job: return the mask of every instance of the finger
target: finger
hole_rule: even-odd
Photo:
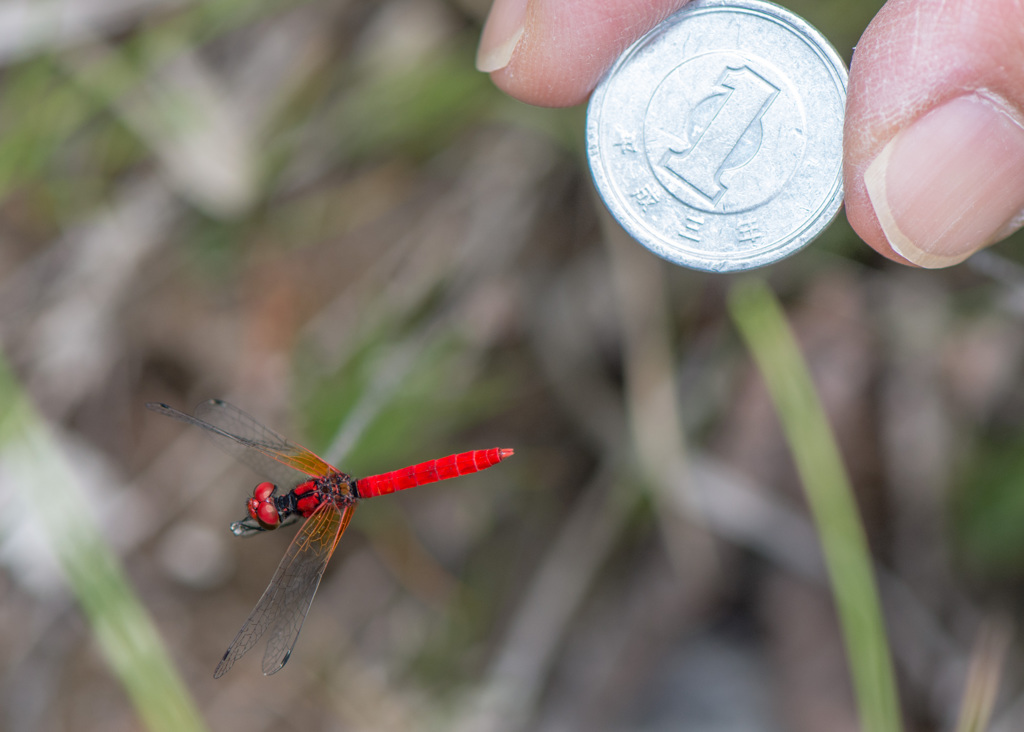
[[[477,68],[492,75],[493,82],[509,95],[529,103],[544,106],[569,106],[584,102],[605,71],[630,44],[684,4],[685,0],[495,0],[483,32],[477,58]]]
[[[855,230],[871,246],[892,259],[927,267],[943,267],[962,261],[972,253],[1012,233],[1024,223],[1024,5],[1017,0],[890,0],[868,27],[856,49],[851,69],[844,138],[844,170],[847,216]]]

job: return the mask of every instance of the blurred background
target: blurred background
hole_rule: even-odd
[[[488,0],[6,0],[0,3],[0,333],[4,408],[32,403],[40,441],[0,463],[0,729],[137,731],[145,726],[99,628],[154,628],[198,715],[214,730],[856,730],[858,725],[844,650],[818,544],[790,453],[760,376],[728,313],[728,292],[740,278],[681,270],[653,257],[611,225],[593,190],[583,154],[584,109],[536,110],[504,98],[472,64]],[[972,648],[987,622],[1009,627],[1024,603],[1024,422],[1021,237],[948,271],[919,272],[884,261],[861,243],[841,217],[819,241],[761,274],[782,301],[840,445],[872,547],[907,730],[951,729],[958,714]],[[515,457],[484,473],[368,502],[360,508],[325,576],[290,663],[274,677],[261,676],[259,647],[215,683],[212,670],[269,580],[294,530],[237,540],[228,530],[257,479],[191,430],[143,409],[150,400],[188,410],[209,397],[223,397],[358,476],[476,447],[515,447]],[[794,0],[786,4],[820,28],[847,60],[879,1]],[[1009,645],[992,730],[1020,729],[1024,721],[1020,643]],[[116,589],[80,590],[109,569],[117,556],[143,620],[101,619]]]

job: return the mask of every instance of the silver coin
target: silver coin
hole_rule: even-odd
[[[596,186],[611,213],[633,237],[659,256],[680,265],[710,271],[739,271],[767,265],[800,250],[832,222],[842,202],[842,134],[847,78],[846,65],[824,37],[805,21],[787,10],[761,0],[694,0],[627,49],[596,88],[587,111],[587,151]]]

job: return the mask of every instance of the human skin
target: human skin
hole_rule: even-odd
[[[847,219],[865,242],[889,259],[928,268],[950,266],[1019,229],[1024,222],[1024,0],[890,0],[873,20],[858,43],[851,67],[844,134],[844,179]],[[686,3],[679,0],[495,0],[482,35],[476,63],[506,93],[525,102],[543,106],[572,106],[585,101],[606,69],[635,40]]]

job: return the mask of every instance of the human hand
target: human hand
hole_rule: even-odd
[[[844,136],[844,178],[847,218],[864,241],[888,258],[929,268],[953,265],[1024,226],[1024,5],[1017,0],[890,0],[872,21],[858,44],[851,67]],[[680,0],[495,0],[482,36],[477,63],[503,91],[523,101],[544,106],[566,106],[583,103],[605,71],[628,45],[686,3]]]

